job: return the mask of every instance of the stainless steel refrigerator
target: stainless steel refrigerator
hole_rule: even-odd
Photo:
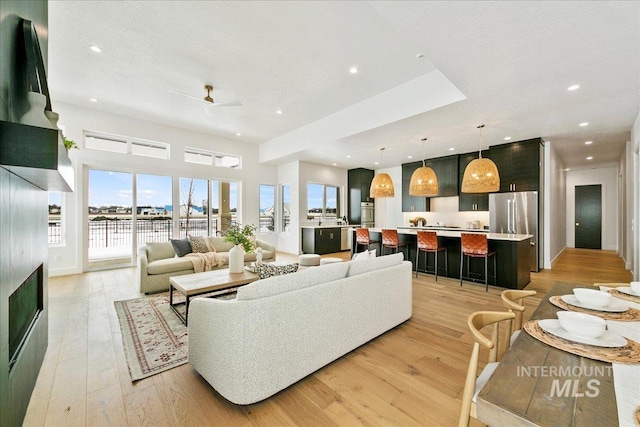
[[[531,191],[529,192],[497,193],[489,195],[490,228],[490,232],[496,233],[529,234],[533,235],[531,241],[531,271],[535,272],[539,271],[539,257],[540,245],[538,207],[538,191]]]

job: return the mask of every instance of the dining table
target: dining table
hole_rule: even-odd
[[[480,421],[490,426],[552,426],[556,427],[571,426],[640,426],[640,380],[640,358],[637,354],[630,356],[632,362],[623,363],[602,361],[576,354],[544,343],[523,329],[515,341],[504,354],[498,366],[477,397],[477,416]],[[536,310],[532,313],[529,322],[545,319],[556,319],[556,312],[563,310],[549,301],[552,297],[572,294],[574,288],[588,286],[569,283],[555,283]],[[640,321],[614,322],[607,320],[608,329],[622,325],[618,330],[627,340],[632,337],[637,341],[627,341],[629,345],[637,346],[640,336]],[[628,306],[640,309],[640,303],[636,304],[627,302]],[[607,292],[606,286],[599,289]]]

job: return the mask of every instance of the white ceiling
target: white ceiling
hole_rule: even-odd
[[[507,135],[513,141],[541,137],[554,144],[566,168],[582,168],[617,163],[640,109],[640,2],[412,2],[364,2],[140,1],[49,1],[49,82],[54,108],[56,100],[263,145],[260,157],[275,163],[297,159],[348,168],[357,167],[375,168],[372,162],[380,160],[379,147],[385,147],[384,166],[393,166],[422,157],[421,137],[428,137],[427,158],[479,149],[478,124],[485,123],[484,146],[502,143]],[[200,102],[172,93],[170,89],[201,97],[205,83],[214,85],[213,98],[218,102],[239,98],[243,107],[217,107],[207,116]],[[415,84],[438,74],[441,83],[421,86]],[[89,45],[100,46],[102,53],[91,52]],[[582,86],[574,92],[566,88],[576,83]],[[348,72],[353,65],[360,70],[355,76]]]

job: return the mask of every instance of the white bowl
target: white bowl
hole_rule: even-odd
[[[575,288],[573,291],[574,295],[578,301],[585,305],[593,307],[603,307],[607,306],[610,302],[612,297],[611,294],[597,290],[584,288]]]
[[[640,282],[636,281],[637,282],[631,282],[630,285],[631,290],[636,294],[640,295]]]
[[[606,330],[606,321],[599,317],[582,313],[567,311],[560,311],[556,313],[561,327],[572,334],[584,337],[595,338],[604,334]]]

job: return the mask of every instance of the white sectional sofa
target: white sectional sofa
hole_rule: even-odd
[[[290,274],[260,280],[239,289],[235,300],[196,298],[189,304],[189,338],[188,361],[223,397],[236,404],[246,405],[265,399],[410,318],[412,314],[412,275],[411,263],[403,260],[402,253],[365,260],[331,264],[310,268]]]

